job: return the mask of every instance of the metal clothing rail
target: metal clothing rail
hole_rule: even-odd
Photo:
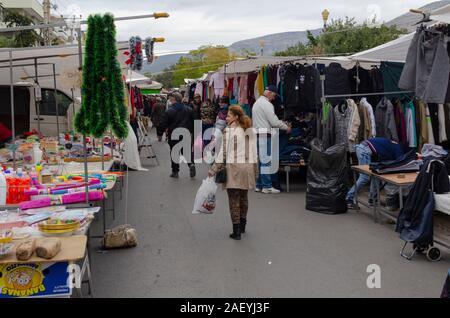
[[[377,93],[357,94],[351,94],[331,95],[326,95],[322,96],[326,99],[329,98],[334,98],[357,97],[376,96],[393,95],[404,94],[408,95],[413,94],[416,92],[408,91],[394,91],[392,92],[383,92]]]

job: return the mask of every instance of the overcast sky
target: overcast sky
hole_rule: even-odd
[[[57,11],[62,14],[75,13],[82,14],[85,19],[89,14],[110,12],[117,16],[139,15],[156,12],[167,12],[171,15],[169,19],[129,21],[117,23],[118,33],[118,40],[128,40],[131,35],[138,35],[144,38],[149,36],[166,38],[166,43],[157,45],[156,52],[169,52],[190,50],[206,44],[216,44],[229,45],[237,41],[274,33],[320,28],[323,24],[321,16],[321,12],[326,8],[331,12],[330,19],[342,18],[346,16],[355,17],[359,21],[363,21],[375,14],[382,21],[388,21],[406,12],[411,8],[416,8],[424,5],[432,1],[410,0],[276,0],[243,0],[239,1],[213,0],[154,0],[150,1],[140,0],[53,0],[59,7]]]

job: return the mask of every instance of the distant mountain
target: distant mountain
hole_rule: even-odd
[[[273,34],[251,39],[240,41],[233,44],[230,47],[231,52],[244,55],[248,53],[254,53],[260,56],[261,52],[261,43],[263,43],[264,55],[267,56],[273,55],[275,52],[282,51],[301,42],[306,44],[307,40],[307,31],[299,31],[297,32],[288,32]],[[321,29],[314,30],[310,30],[315,37],[321,32]]]
[[[149,65],[145,62],[144,63],[142,71],[140,72],[141,74],[150,73],[154,74],[155,73],[161,72],[165,69],[177,63],[180,58],[183,57],[188,56],[188,54],[169,54],[171,55],[166,55],[158,57],[153,63]]]
[[[415,24],[421,20],[421,15],[413,13],[408,12],[408,13],[402,15],[386,23],[386,25],[391,26],[396,26],[401,29],[405,29],[409,32],[415,31],[417,27]],[[450,1],[435,1],[424,6],[419,9],[426,11],[430,11],[435,10],[450,4]]]

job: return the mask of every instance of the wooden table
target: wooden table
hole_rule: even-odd
[[[39,265],[39,269],[42,273],[43,277],[47,276],[44,271],[47,268],[54,268],[55,264],[58,267],[64,266],[63,271],[64,273],[68,273],[69,277],[64,283],[70,282],[76,284],[72,285],[68,285],[58,286],[58,289],[68,287],[70,291],[77,290],[82,297],[81,284],[87,282],[89,285],[89,292],[91,295],[91,289],[92,283],[91,276],[91,272],[89,260],[89,253],[86,252],[87,248],[87,236],[81,234],[80,236],[60,237],[61,243],[61,251],[53,259],[49,260],[37,257],[35,253],[28,261],[18,261],[15,254],[15,247],[13,252],[0,260],[0,268],[3,268],[3,271],[12,271],[17,269],[15,268],[25,267],[36,268],[35,265]],[[25,273],[29,273],[31,269],[25,269]],[[82,281],[86,274],[87,276],[87,281]],[[37,288],[33,286],[35,292],[37,292]],[[64,269],[67,263],[68,265],[67,269]],[[46,238],[35,238],[39,240]],[[17,245],[20,241],[14,242]],[[68,296],[65,292],[64,295]]]
[[[4,258],[0,259],[0,265],[12,264],[31,263],[44,263],[67,262],[73,262],[81,260],[85,257],[87,240],[87,236],[73,236],[69,237],[60,237],[61,243],[61,249],[60,253],[50,260],[37,257],[35,253],[31,259],[27,261],[21,261],[17,260],[16,256],[15,251]],[[44,239],[46,238],[35,238],[38,240]],[[17,244],[21,242],[18,240]]]
[[[352,169],[355,172],[364,174],[370,177],[389,184],[399,187],[400,210],[403,208],[403,189],[410,186],[414,184],[417,178],[418,174],[417,172],[380,175],[372,172],[369,165],[361,165],[357,166],[353,166]],[[380,184],[381,183],[377,182],[377,199],[378,203],[374,204],[373,207],[362,202],[358,200],[357,192],[355,192],[355,199],[357,204],[361,204],[367,207],[372,208],[374,214],[374,218],[377,223],[380,218],[380,214],[382,214],[395,222],[397,218],[390,213],[386,210],[381,207],[380,202]],[[356,185],[356,173],[354,173],[354,180]]]

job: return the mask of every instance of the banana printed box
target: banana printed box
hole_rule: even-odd
[[[0,298],[15,298],[38,297],[70,297],[71,291],[68,285],[68,281],[69,275],[67,262],[59,263],[31,263],[0,265]]]

